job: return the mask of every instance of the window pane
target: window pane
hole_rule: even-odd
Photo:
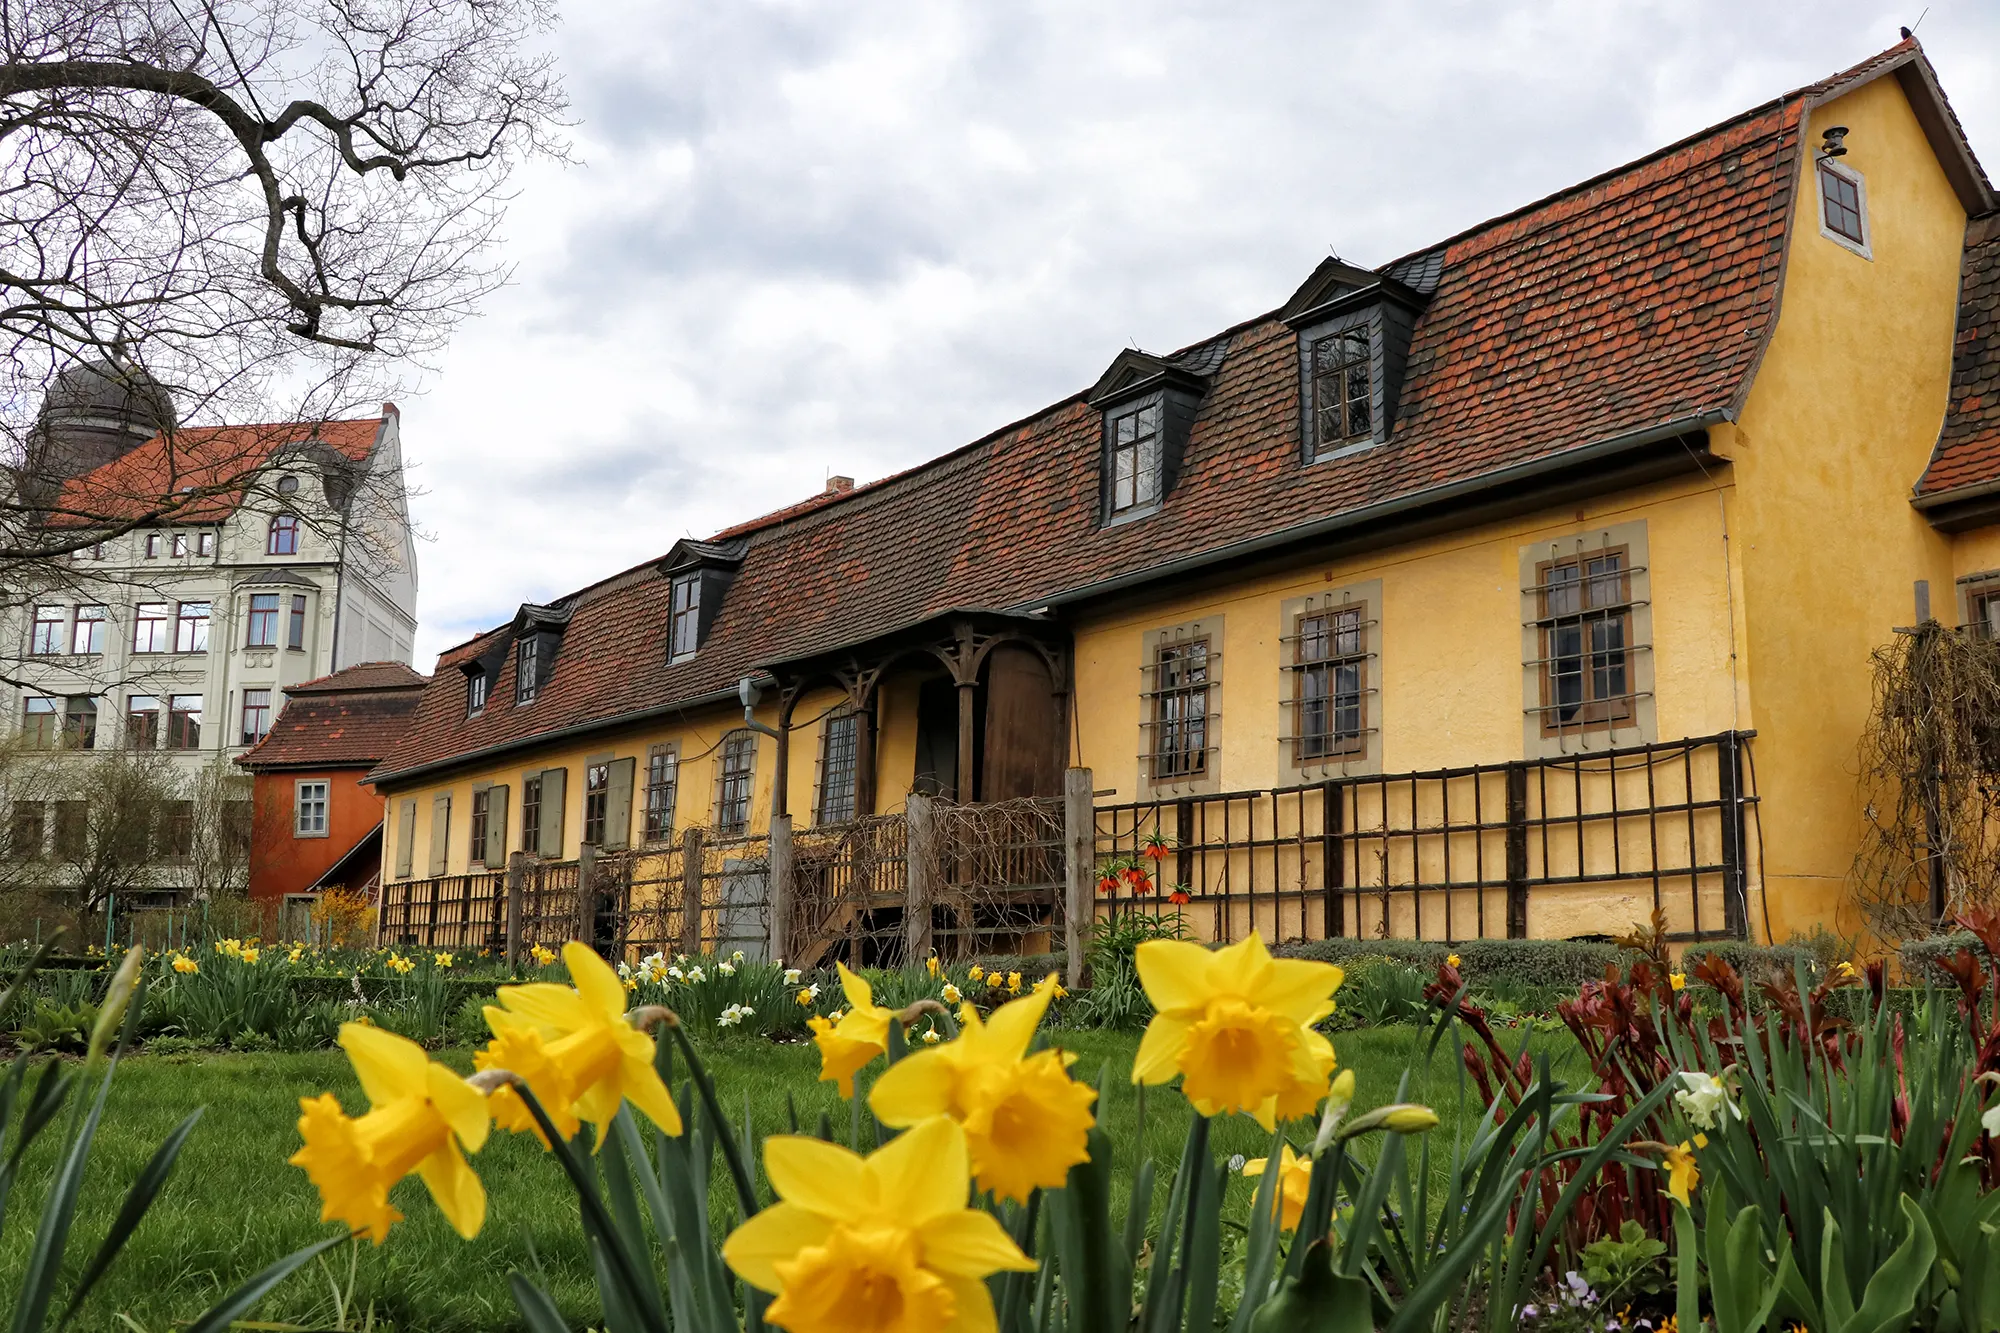
[[[133,636],[133,652],[138,653],[159,653],[167,651],[170,640],[170,604],[160,602],[156,603],[141,603],[136,607]]]
[[[26,743],[35,748],[53,748],[56,744],[59,727],[59,714],[56,700],[43,697],[29,697],[23,700],[23,732]]]
[[[1156,430],[1142,436],[1137,446],[1135,503],[1144,504],[1155,502],[1161,497],[1163,474],[1160,436]]]
[[[307,601],[305,595],[294,595],[291,600],[288,640],[288,647],[293,650],[304,650]]]
[[[77,608],[71,650],[75,654],[100,655],[104,652],[103,633],[109,610],[103,606],[81,606]]]
[[[246,645],[254,647],[275,647],[279,598],[277,594],[253,594],[249,601],[249,617]]]
[[[200,748],[203,713],[202,695],[175,695],[170,698],[169,748],[190,750]]]
[[[57,654],[63,651],[64,608],[60,606],[43,606],[37,608],[31,644],[31,652],[38,654]]]
[[[674,812],[677,795],[677,753],[671,746],[655,745],[649,751],[645,807],[644,835],[647,840],[660,840],[672,836]]]
[[[247,745],[254,744],[268,732],[270,720],[270,689],[246,689],[243,693],[243,709],[242,742]]]
[[[160,702],[157,697],[134,695],[128,698],[126,729],[126,743],[128,747],[138,749],[153,749],[158,747],[160,728]]]
[[[822,740],[822,765],[820,802],[817,823],[847,823],[856,817],[858,717],[851,713],[827,717]]]
[[[190,602],[180,604],[177,622],[175,650],[179,652],[200,652],[207,650],[210,609],[210,604],[206,602]]]
[[[97,707],[94,699],[78,696],[65,700],[63,723],[64,744],[69,748],[84,749],[95,749],[96,721]]]

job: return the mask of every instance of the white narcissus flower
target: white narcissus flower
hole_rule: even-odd
[[[716,969],[719,974],[726,976],[731,976],[735,974],[736,969],[733,963],[725,960],[716,964]]]
[[[1681,1071],[1678,1075],[1685,1089],[1675,1094],[1675,1101],[1692,1124],[1703,1130],[1714,1129],[1725,1116],[1740,1116],[1740,1111],[1731,1100],[1728,1087],[1721,1079],[1701,1071]]]
[[[2000,1138],[2000,1101],[1996,1101],[1995,1105],[1984,1112],[1981,1117],[1981,1124],[1988,1134]]]
[[[702,968],[696,966],[687,970],[686,979],[693,984],[698,984],[706,981],[706,976]]]
[[[800,981],[802,974],[801,970],[796,968],[787,968],[783,974],[783,980],[785,985],[795,985]]]

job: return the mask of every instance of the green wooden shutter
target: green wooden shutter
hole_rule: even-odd
[[[545,858],[560,860],[563,856],[564,838],[564,810],[566,795],[566,769],[549,769],[542,772],[539,854]]]
[[[498,869],[505,864],[507,857],[507,822],[508,788],[504,785],[495,785],[488,790],[488,803],[484,862],[491,869]]]
[[[415,828],[417,803],[413,798],[399,801],[397,827],[397,843],[395,863],[395,875],[401,879],[409,879],[413,873]]]
[[[631,846],[631,822],[636,763],[634,757],[612,760],[609,766],[604,835],[602,845],[606,850],[622,850]]]
[[[448,866],[448,844],[451,804],[450,794],[439,794],[433,797],[429,837],[429,857],[428,874],[434,877],[445,874]]]

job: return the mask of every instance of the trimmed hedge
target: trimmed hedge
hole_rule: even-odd
[[[1976,936],[1966,930],[1904,941],[1898,952],[1905,977],[1912,982],[1927,980],[1943,982],[1949,980],[1939,964],[1962,949],[1968,949],[1977,957],[1984,958],[1987,952]]]
[[[1715,942],[1689,945],[1683,957],[1684,965],[1691,979],[1697,962],[1702,956],[1713,956],[1730,965],[1739,973],[1751,981],[1770,980],[1775,976],[1792,977],[1802,967],[1810,977],[1819,958],[1811,948],[1794,945],[1761,946],[1737,942]]]
[[[1606,967],[1619,963],[1624,953],[1614,945],[1595,941],[1526,939],[1471,939],[1452,944],[1392,939],[1361,939],[1341,938],[1280,945],[1272,951],[1275,955],[1344,964],[1361,958],[1384,958],[1430,972],[1454,952],[1461,958],[1460,969],[1469,980],[1509,977],[1530,985],[1574,987],[1603,977]]]

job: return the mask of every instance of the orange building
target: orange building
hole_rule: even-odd
[[[428,678],[397,662],[370,662],[286,688],[284,708],[262,741],[235,761],[254,773],[249,892],[286,935],[303,934],[303,915],[316,891],[337,886],[373,893],[380,876],[384,800],[362,779],[389,752],[412,716]]]

